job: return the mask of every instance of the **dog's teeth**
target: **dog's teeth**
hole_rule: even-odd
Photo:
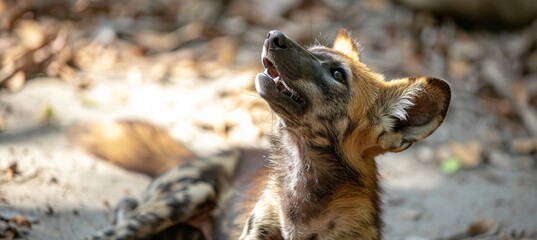
[[[279,76],[275,78],[273,78],[273,79],[277,86],[278,85],[280,84],[280,77]]]
[[[287,86],[287,84],[279,76],[274,78],[273,79],[273,80],[276,84],[277,88],[279,92],[285,95],[291,99],[298,102],[302,102],[304,101],[302,97],[292,89]]]

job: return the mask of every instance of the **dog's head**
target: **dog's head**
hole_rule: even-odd
[[[381,75],[370,70],[360,59],[359,46],[345,29],[340,29],[332,47],[318,45],[305,49],[282,33],[277,31],[270,31],[263,45],[262,62],[266,70],[256,76],[256,90],[276,114],[281,124],[291,127],[330,135],[331,140],[340,141],[362,152],[370,148],[385,151],[400,151],[409,147],[412,143],[429,135],[438,127],[445,117],[450,101],[450,87],[445,81],[435,78],[427,77],[407,78],[385,81]]]

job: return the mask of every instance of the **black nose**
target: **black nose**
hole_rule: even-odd
[[[267,34],[267,38],[269,45],[270,48],[277,49],[286,49],[287,47],[287,37],[282,33],[278,31],[274,30],[272,30]]]

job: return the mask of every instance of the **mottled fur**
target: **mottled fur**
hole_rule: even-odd
[[[264,46],[263,59],[267,72],[257,75],[256,88],[278,116],[271,139],[272,147],[270,174],[267,186],[251,214],[241,238],[246,240],[261,239],[380,239],[382,227],[377,170],[374,157],[388,151],[397,152],[408,148],[412,143],[428,136],[440,125],[448,109],[450,98],[450,89],[447,83],[439,79],[427,77],[399,79],[387,82],[360,62],[358,47],[345,30],[340,30],[333,47],[315,46],[306,50],[279,32],[271,32]],[[283,80],[290,95],[279,85]]]
[[[222,171],[227,174],[202,174],[209,167],[218,166],[217,162],[192,168],[195,164],[182,165],[166,173],[154,181],[158,191],[148,191],[147,197],[158,201],[145,201],[147,215],[158,213],[160,225],[139,220],[132,214],[126,218],[130,225],[118,224],[114,233],[123,228],[136,233],[144,231],[144,235],[130,234],[136,238],[148,236],[174,223],[189,224],[193,218],[198,219],[217,206],[215,202],[219,201],[222,208],[211,213],[218,215],[215,219],[220,222],[210,235],[215,239],[242,239],[246,240],[269,239],[301,240],[326,239],[382,239],[382,227],[380,191],[375,157],[386,152],[398,152],[407,149],[411,144],[428,136],[440,125],[446,114],[450,100],[450,87],[444,80],[428,77],[406,78],[388,81],[361,62],[357,44],[350,37],[348,31],[340,30],[332,47],[316,46],[306,49],[300,46],[280,32],[272,31],[265,42],[262,57],[266,70],[256,76],[256,90],[277,115],[270,140],[271,144],[268,169],[258,174],[259,181],[246,181],[230,190],[230,201],[222,201],[222,183],[228,181],[223,178],[202,176],[228,176],[233,171]],[[101,149],[100,155],[106,157],[106,144],[102,141],[85,141],[94,143],[92,149]],[[187,195],[200,196],[197,201],[186,201]],[[174,205],[167,204],[158,207],[161,201],[178,203]],[[206,206],[205,211],[197,211],[199,204]],[[181,211],[182,218],[171,213]],[[178,189],[189,189],[176,195]],[[133,212],[139,212],[142,207],[138,206]],[[176,180],[186,178],[190,180],[183,182]],[[196,175],[189,173],[195,168]]]

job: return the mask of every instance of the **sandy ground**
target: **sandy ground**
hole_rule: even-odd
[[[1,179],[0,184],[0,214],[21,213],[37,220],[26,239],[82,239],[108,224],[112,207],[123,196],[139,196],[149,182],[148,178],[122,170],[97,160],[72,145],[65,133],[73,123],[82,120],[99,120],[126,117],[147,119],[169,128],[178,139],[187,140],[190,145],[199,152],[210,151],[225,145],[224,141],[210,133],[202,134],[191,125],[195,111],[211,104],[206,99],[211,99],[218,87],[226,85],[226,80],[218,80],[205,84],[172,83],[167,85],[148,83],[133,86],[122,80],[104,81],[97,84],[113,94],[126,94],[130,99],[126,105],[103,108],[88,108],[81,102],[81,94],[65,83],[55,79],[39,79],[31,81],[20,93],[0,95],[0,107],[10,109],[6,115],[7,127],[0,135],[0,170],[17,161],[20,174],[11,180]],[[416,150],[435,142],[426,141],[403,153],[383,156],[379,161],[384,188],[385,230],[386,239],[428,239],[449,235],[463,230],[473,221],[484,218],[503,223],[506,228],[519,231],[537,232],[537,175],[534,170],[486,166],[470,170],[463,170],[451,175],[442,174],[435,163],[418,161],[416,157]],[[41,120],[43,108],[48,105],[53,109],[53,124],[43,124]],[[263,142],[252,143],[251,139],[243,138],[243,145],[263,146]],[[450,129],[440,129],[438,134],[444,133]],[[441,128],[450,128],[449,123]]]

